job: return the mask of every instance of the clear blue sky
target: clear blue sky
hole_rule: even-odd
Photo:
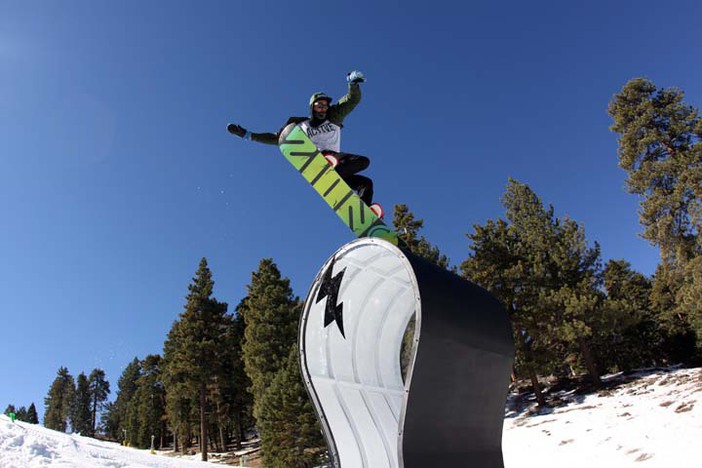
[[[97,367],[104,369],[115,393],[123,367],[134,358],[161,352],[167,332],[183,307],[187,288],[202,256],[207,258],[214,275],[216,298],[236,307],[260,259],[271,256],[302,298],[324,260],[353,237],[274,147],[245,142],[226,133],[227,122],[239,123],[255,131],[276,131],[289,115],[306,115],[308,96],[319,89],[339,98],[346,91],[345,74],[354,68],[366,73],[363,101],[345,122],[343,149],[370,156],[377,199],[391,215],[393,204],[404,203],[426,224],[422,233],[457,265],[468,256],[466,235],[477,224],[504,216],[500,200],[509,176],[529,185],[562,216],[568,215],[584,224],[589,242],[600,242],[604,260],[623,257],[644,274],[654,273],[658,252],[638,237],[637,199],[623,190],[625,174],[617,165],[616,142],[606,110],[610,99],[629,79],[645,75],[661,87],[680,86],[691,104],[702,107],[702,69],[699,44],[700,3],[644,1],[545,2],[361,1],[351,2],[133,1],[112,2],[0,0],[0,314],[4,336],[0,343],[0,412],[10,403],[27,406],[33,401],[43,415],[44,399],[60,365],[76,376]]]

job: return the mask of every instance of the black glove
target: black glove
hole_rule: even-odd
[[[227,129],[230,133],[235,135],[241,138],[243,138],[247,135],[248,131],[244,128],[238,125],[231,123],[227,125]]]

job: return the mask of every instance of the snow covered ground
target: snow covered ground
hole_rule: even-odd
[[[0,418],[0,468],[9,468],[60,467],[65,468],[181,468],[212,467],[214,464],[171,457],[158,454],[152,454],[148,451],[124,447],[115,443],[104,442],[74,434],[70,435],[46,429],[41,426],[18,422],[13,423],[3,414]]]
[[[619,374],[606,377],[604,381],[611,388],[584,396],[571,393],[560,395],[565,405],[537,414],[529,414],[528,410],[508,411],[503,433],[503,452],[506,467],[531,468],[563,467],[572,468],[608,468],[612,467],[663,468],[702,468],[702,368],[643,371],[627,377]],[[511,394],[508,405],[517,401]]]
[[[643,371],[635,375],[616,375],[605,378],[607,389],[594,394],[579,395],[574,392],[564,392],[558,395],[563,405],[537,413],[529,402],[511,394],[504,426],[503,449],[506,468],[611,468],[635,467],[640,468],[701,468],[702,462],[702,368]],[[0,468],[64,467],[69,468],[186,468],[222,466],[138,450],[75,435],[69,435],[48,430],[40,426],[17,422],[13,424],[6,416],[0,416]]]

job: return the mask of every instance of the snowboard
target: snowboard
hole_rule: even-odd
[[[381,238],[397,246],[401,244],[397,234],[380,219],[343,180],[331,166],[316,146],[299,126],[293,123],[287,126],[281,133],[279,140],[279,147],[284,156],[309,183],[328,205],[357,237],[374,237]]]

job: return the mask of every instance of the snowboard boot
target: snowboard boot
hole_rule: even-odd
[[[377,203],[372,203],[369,207],[373,212],[379,219],[383,219],[384,217],[384,210],[381,205]]]
[[[336,167],[339,163],[339,162],[338,158],[334,155],[332,154],[324,153],[324,156],[327,161],[332,168],[336,168]]]

